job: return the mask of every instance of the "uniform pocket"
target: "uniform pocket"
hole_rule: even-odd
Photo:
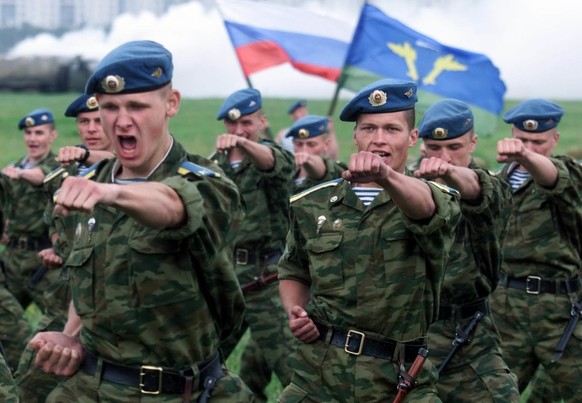
[[[93,248],[89,247],[90,248],[75,249],[71,251],[65,263],[63,270],[69,273],[72,297],[75,303],[76,314],[86,316],[93,314],[95,307],[95,288],[93,285],[94,280],[93,261]]]
[[[174,240],[141,237],[130,240],[129,245],[131,255],[129,259],[129,280],[130,292],[136,298],[130,298],[139,307],[147,308],[175,303],[193,298],[198,291],[198,287],[194,281],[193,264],[188,252],[181,242]]]
[[[322,234],[316,238],[309,239],[306,244],[308,252],[311,277],[315,288],[320,291],[343,288],[344,282],[343,266],[341,252],[339,249],[343,239],[343,233],[326,233]]]

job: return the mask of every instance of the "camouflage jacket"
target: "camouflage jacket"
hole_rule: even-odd
[[[530,178],[519,188],[513,192],[513,209],[508,223],[507,232],[503,247],[504,256],[501,270],[504,274],[519,277],[537,275],[543,278],[570,278],[580,274],[582,243],[582,181],[582,166],[570,157],[559,156],[551,159],[558,170],[558,179],[556,185],[550,189],[538,185]],[[506,180],[516,164],[511,164],[504,167],[498,176]]]
[[[430,220],[419,222],[411,220],[402,214],[386,192],[382,191],[369,206],[365,207],[353,191],[349,182],[338,179],[318,186],[293,197],[291,201],[291,225],[287,240],[287,248],[279,264],[279,278],[297,281],[311,287],[312,297],[307,307],[310,316],[340,326],[353,328],[399,341],[409,341],[426,335],[429,325],[436,320],[446,261],[454,238],[454,229],[460,217],[458,193],[428,181],[436,204],[436,213]]]
[[[337,178],[341,178],[342,172],[347,170],[347,166],[343,163],[338,161],[331,160],[327,158],[323,158],[324,164],[325,162],[326,171],[325,175],[319,179],[314,179],[307,177],[300,184],[294,183],[293,189],[292,193],[295,194],[303,191],[309,188],[317,185]],[[295,177],[299,176],[300,170],[298,170]]]
[[[48,237],[48,226],[43,218],[44,213],[48,197],[42,185],[34,185],[27,181],[23,180],[13,180],[1,174],[0,179],[3,183],[2,187],[7,193],[4,203],[4,219],[11,221],[6,231],[10,239],[15,239],[21,237],[27,237],[31,239],[40,239]],[[39,166],[46,175],[59,165],[55,158],[55,154],[51,152],[40,162]],[[23,163],[24,159],[14,165],[19,166]]]
[[[473,204],[463,200],[460,202],[462,217],[457,227],[455,241],[452,247],[447,265],[441,298],[441,302],[448,305],[471,302],[489,295],[497,287],[502,255],[501,250],[512,205],[510,186],[504,181],[481,169],[476,169],[481,187],[481,197],[478,204]]]
[[[92,214],[76,213],[77,218],[71,252],[64,265],[70,272],[70,281],[75,309],[82,320],[81,341],[85,348],[107,359],[129,365],[149,364],[176,368],[189,366],[208,357],[218,350],[219,340],[240,326],[244,308],[243,297],[232,265],[231,246],[233,235],[230,230],[236,231],[242,216],[240,197],[235,185],[223,175],[219,168],[204,158],[188,154],[180,144],[175,141],[169,154],[148,180],[164,183],[176,191],[184,203],[188,218],[186,224],[178,228],[160,230],[141,225],[121,211],[109,206],[97,205]],[[94,178],[98,182],[111,183],[116,163],[115,159],[101,162],[97,168]],[[186,160],[208,169],[201,172],[182,165]]]

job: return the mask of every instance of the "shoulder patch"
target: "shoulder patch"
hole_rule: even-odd
[[[200,177],[204,176],[209,177],[214,177],[218,178],[222,176],[218,173],[210,169],[193,163],[189,161],[183,161],[177,171],[181,175],[187,175],[189,172]]]
[[[45,184],[51,181],[65,172],[66,172],[66,168],[61,166],[52,171],[46,175],[43,181]]]
[[[344,180],[342,178],[338,178],[330,181],[325,182],[312,187],[305,190],[304,191],[294,195],[290,197],[290,203],[292,203],[302,198],[307,195],[317,191],[321,189],[333,186],[335,186]]]
[[[460,196],[460,195],[459,191],[455,189],[444,185],[434,181],[428,181],[436,187],[445,192],[453,195]]]

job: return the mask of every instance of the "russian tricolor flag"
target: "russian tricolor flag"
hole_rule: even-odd
[[[337,82],[341,73],[351,39],[353,29],[346,22],[321,15],[302,9],[267,3],[241,0],[219,0],[218,5],[230,38],[234,47],[245,76],[288,62],[300,71]]]

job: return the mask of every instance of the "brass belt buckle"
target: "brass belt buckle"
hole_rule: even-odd
[[[365,337],[366,337],[364,333],[354,330],[349,330],[347,335],[346,340],[344,347],[344,351],[349,354],[355,355],[357,356],[362,354],[363,348]],[[350,350],[349,347],[350,340],[352,336],[353,335],[358,335],[360,336],[360,340],[359,345],[357,351]]]
[[[241,265],[246,265],[248,262],[249,251],[247,249],[243,249],[237,248],[236,251],[236,264]]]
[[[156,395],[161,393],[162,385],[162,378],[163,368],[161,367],[142,365],[140,368],[140,382],[139,384],[141,393],[145,394],[149,394]],[[158,371],[158,385],[157,390],[144,390],[145,383],[144,380],[147,371]]]
[[[526,293],[536,295],[540,293],[541,289],[541,277],[539,276],[533,276],[531,275],[526,277]],[[531,284],[533,281],[537,282],[537,287],[532,287]]]

